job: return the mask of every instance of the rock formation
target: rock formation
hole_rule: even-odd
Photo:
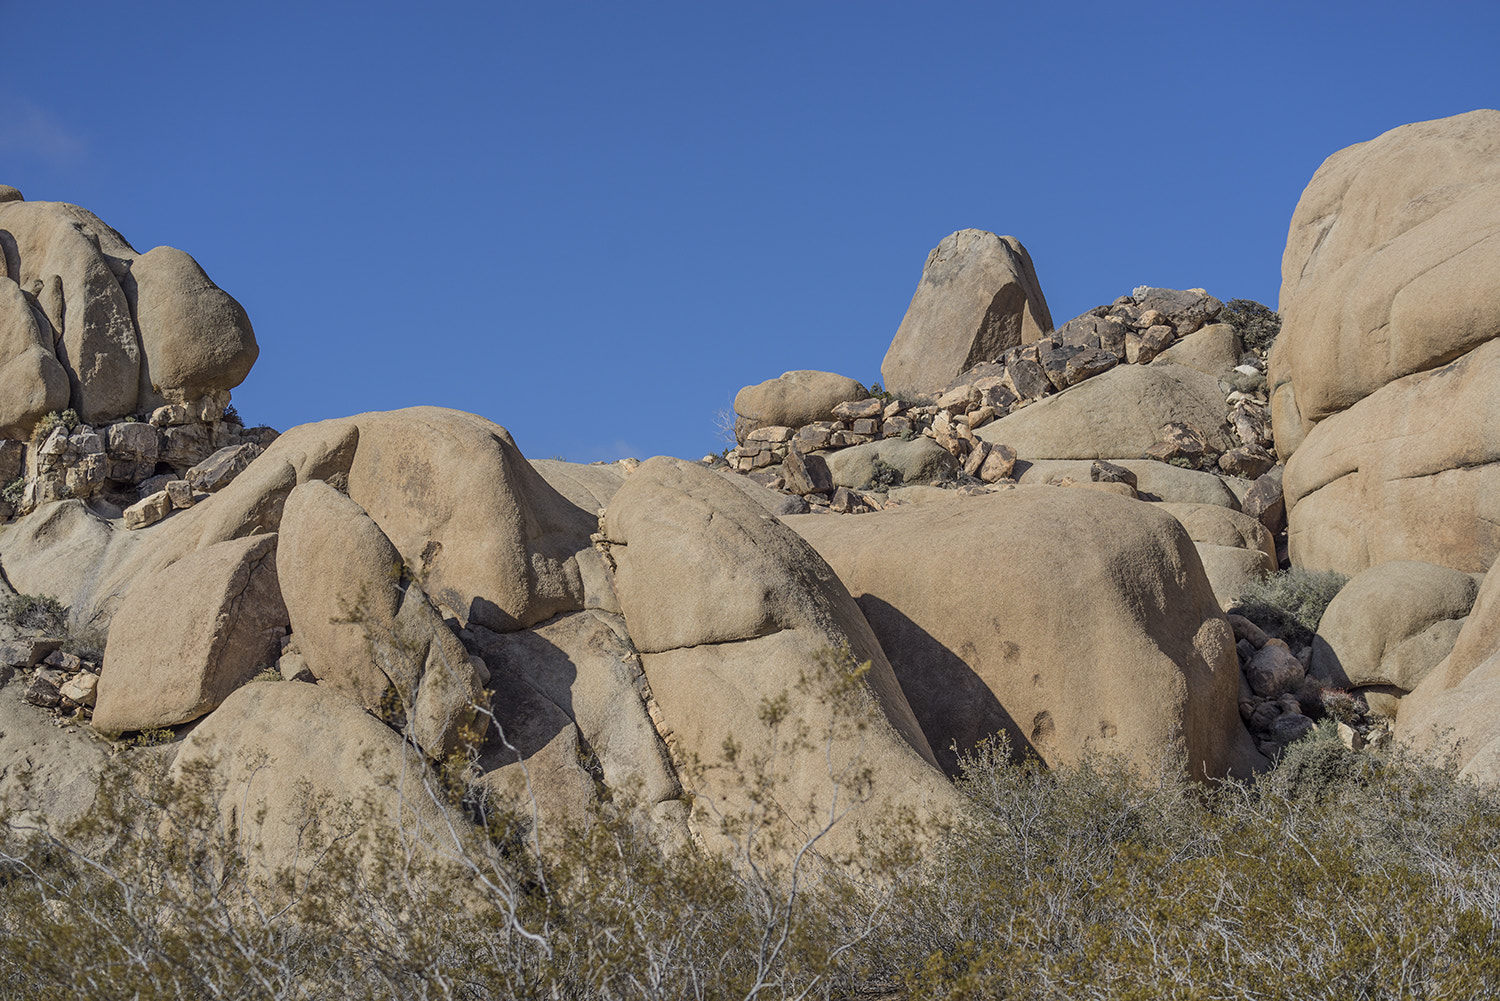
[[[782,858],[809,844],[824,859],[853,865],[892,814],[936,828],[955,819],[961,758],[998,734],[1050,765],[1113,752],[1138,771],[1170,767],[1202,779],[1254,775],[1337,703],[1356,705],[1363,740],[1385,730],[1371,716],[1394,713],[1396,732],[1445,754],[1457,739],[1467,775],[1500,781],[1500,635],[1497,631],[1490,397],[1497,367],[1495,160],[1500,112],[1405,127],[1328,159],[1296,209],[1284,265],[1286,329],[1270,353],[1240,338],[1243,317],[1204,290],[1141,287],[1054,329],[1029,258],[1015,239],[965,229],[934,249],[881,373],[892,394],[830,372],[793,371],[739,391],[735,446],[725,457],[590,465],[528,460],[503,426],[437,406],[360,414],[277,432],[242,428],[225,409],[256,354],[245,313],[179,250],[136,251],[89,212],[0,192],[0,464],[6,482],[0,590],[11,605],[52,594],[54,622],[0,633],[5,741],[47,712],[104,733],[160,736],[178,783],[209,782],[217,814],[265,890],[305,863],[296,839],[331,802],[363,802],[374,826],[359,837],[410,836],[413,856],[450,851],[477,831],[434,791],[443,763],[463,765],[471,804],[519,817],[536,844],[604,809],[624,812],[660,843],[743,855],[747,829]],[[1257,580],[1287,566],[1355,572],[1310,642],[1229,612]],[[38,790],[0,773],[25,810],[72,817],[90,808],[103,752],[61,737]]]

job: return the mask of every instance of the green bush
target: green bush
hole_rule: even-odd
[[[60,412],[50,412],[43,416],[33,428],[31,439],[32,445],[39,445],[47,438],[56,427],[61,426],[71,433],[80,423],[80,418],[76,411],[69,409]]]
[[[27,477],[23,474],[5,486],[0,493],[0,498],[13,506],[19,506],[22,501]]]
[[[1294,567],[1271,574],[1263,581],[1253,581],[1246,585],[1230,610],[1249,619],[1271,635],[1281,638],[1294,649],[1311,643],[1324,611],[1349,578],[1335,571],[1314,571]]]
[[[17,594],[10,601],[5,610],[6,621],[13,627],[54,635],[66,632],[68,609],[57,598],[45,595]]]
[[[872,459],[872,472],[866,489],[884,492],[902,484],[903,480],[901,471],[887,462],[877,455]]]
[[[1232,299],[1225,304],[1218,317],[1218,322],[1229,323],[1239,335],[1245,348],[1264,355],[1269,352],[1271,346],[1280,331],[1281,321],[1279,314],[1260,303],[1244,299]]]

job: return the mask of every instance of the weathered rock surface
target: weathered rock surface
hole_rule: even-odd
[[[1449,654],[1399,703],[1395,733],[1396,739],[1409,742],[1441,759],[1452,756],[1465,774],[1491,786],[1500,784],[1500,574],[1488,573],[1480,587],[1473,606]]]
[[[799,370],[785,373],[778,378],[742,388],[735,397],[736,437],[743,442],[750,431],[766,426],[784,426],[797,427],[832,419],[833,410],[839,403],[867,398],[870,393],[855,380],[833,373],[810,370]]]
[[[911,304],[882,362],[881,373],[885,386],[893,391],[924,393],[939,392],[956,376],[979,363],[993,360],[1008,348],[1037,340],[1052,329],[1052,319],[1028,253],[1017,239],[970,228],[945,237],[929,255]]]
[[[293,489],[286,500],[276,564],[288,616],[301,653],[312,675],[370,710],[409,726],[414,741],[436,759],[459,747],[464,728],[484,729],[482,685],[464,648],[431,604],[388,538],[360,506],[322,480],[312,480]]]
[[[118,732],[177,725],[196,719],[218,706],[234,690],[276,661],[278,639],[289,624],[276,573],[276,535],[260,535],[211,545],[141,579],[130,590],[110,626],[106,654],[108,668],[100,678],[93,724],[101,730]]]
[[[54,354],[50,330],[44,331],[37,321],[46,322],[14,281],[0,277],[0,437],[18,439],[28,438],[36,422],[48,412],[67,408],[70,392],[67,374]]]
[[[817,548],[854,594],[888,656],[928,740],[950,773],[956,767],[951,745],[965,752],[991,733],[1006,732],[1017,751],[1033,750],[1050,764],[1074,761],[1089,750],[1120,751],[1144,769],[1159,766],[1164,748],[1181,755],[1192,775],[1247,774],[1263,764],[1236,712],[1239,673],[1232,632],[1220,611],[1190,538],[1175,519],[1149,505],[1089,491],[1023,487],[958,503],[906,507],[853,519],[799,518],[787,520]]]
[[[212,283],[189,255],[165,246],[141,255],[98,217],[72,204],[15,200],[0,203],[0,251],[4,256],[2,287],[16,286],[15,292],[0,291],[0,380],[5,382],[7,403],[19,414],[18,430],[49,409],[59,409],[55,363],[68,377],[68,393],[62,405],[74,408],[88,424],[100,423],[145,411],[164,401],[186,403],[209,392],[226,392],[244,379],[259,353],[249,321],[239,303]],[[28,391],[10,384],[11,376],[34,368],[37,380]],[[14,346],[30,342],[53,356],[52,364],[31,352],[15,353]],[[18,304],[16,291],[32,297]]]
[[[932,439],[923,437],[907,441],[892,439],[857,446],[826,454],[824,458],[833,484],[856,490],[878,489],[877,479],[897,477],[882,485],[921,484],[952,478],[962,470],[954,456]],[[882,473],[881,466],[893,471]]]
[[[825,562],[803,540],[713,472],[678,460],[655,458],[643,463],[620,488],[602,521],[621,607],[634,645],[640,651],[662,732],[674,754],[710,765],[695,783],[713,812],[734,817],[752,809],[741,772],[760,760],[785,782],[776,793],[775,829],[799,841],[818,827],[840,791],[835,777],[847,767],[872,768],[876,802],[916,810],[919,816],[942,815],[956,806],[955,794],[942,775],[879,646],[855,603]],[[778,719],[762,711],[785,697],[791,710],[786,725],[806,724],[812,736],[813,750],[786,745],[783,759],[770,758]],[[853,849],[873,818],[868,804],[846,799],[852,812],[821,847],[835,853]],[[841,668],[845,659],[870,665],[863,675],[849,677]],[[701,836],[716,838],[718,826],[711,817],[696,826]],[[732,738],[740,749],[726,762],[725,741]]]
[[[1393,561],[1376,565],[1354,576],[1338,593],[1323,614],[1313,646],[1312,672],[1335,687],[1348,688],[1370,685],[1391,686],[1409,692],[1451,651],[1479,592],[1473,576],[1439,565],[1408,561]]]
[[[1233,327],[1224,323],[1216,323],[1202,328],[1180,339],[1155,356],[1151,364],[1180,364],[1219,379],[1238,365],[1243,354],[1243,347]]]
[[[1277,406],[1296,408],[1288,423],[1303,429],[1350,407],[1394,380],[1444,365],[1500,333],[1500,111],[1482,110],[1452,117],[1402,126],[1331,155],[1312,177],[1295,210],[1282,263],[1281,332],[1272,365],[1272,387],[1290,384],[1295,401],[1277,395]],[[1278,434],[1278,447],[1284,458],[1292,451]]]
[[[486,857],[467,819],[445,805],[437,781],[419,755],[395,732],[343,695],[322,686],[295,682],[256,682],[238,689],[183,740],[170,772],[176,782],[192,786],[200,775],[209,782],[210,802],[217,804],[222,830],[248,862],[251,885],[273,890],[284,873],[304,875],[320,858],[320,849],[338,839],[367,858],[377,854],[386,862],[432,863],[462,851],[475,860]]]
[[[1351,574],[1392,559],[1436,563],[1467,572],[1483,572],[1500,554],[1500,399],[1493,389],[1500,381],[1500,341],[1490,341],[1441,367],[1396,379],[1347,409],[1318,423],[1288,462],[1283,481],[1288,509],[1288,539],[1293,563],[1315,569],[1335,569]]]
[[[1139,456],[1157,441],[1163,425],[1173,422],[1191,422],[1203,430],[1213,451],[1223,451],[1232,446],[1222,426],[1224,419],[1224,398],[1214,377],[1180,365],[1120,365],[1053,397],[1049,397],[975,431],[982,440],[1013,447],[1021,459],[1110,459]]]
[[[617,802],[632,802],[664,835],[686,836],[686,809],[679,780],[647,708],[648,688],[640,661],[620,616],[592,610],[560,616],[530,629],[500,635],[476,626],[474,640],[490,672],[496,727],[479,757],[483,785],[528,812],[534,796],[543,835],[559,821],[582,822],[597,797],[594,778],[580,762],[579,752],[597,764],[599,780]],[[572,760],[550,753],[555,747],[575,753]]]

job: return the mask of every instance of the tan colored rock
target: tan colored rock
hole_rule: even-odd
[[[147,527],[160,521],[172,511],[173,505],[170,495],[164,490],[148,496],[128,507],[123,511],[123,524],[126,529],[137,529]]]
[[[246,443],[220,449],[188,470],[184,478],[193,490],[211,493],[221,490],[250,465],[264,451],[258,444]]]
[[[228,694],[277,660],[277,639],[288,623],[276,576],[276,535],[263,535],[220,543],[191,555],[135,583],[111,623],[105,657],[107,667],[100,679],[93,725],[105,731],[131,731],[181,724],[200,717],[222,703]]]
[[[1312,673],[1334,686],[1344,688],[1384,684],[1409,692],[1450,652],[1477,596],[1478,586],[1471,575],[1446,567],[1411,561],[1390,561],[1370,568],[1354,576],[1335,596],[1322,617],[1313,646]]]
[[[1389,560],[1412,560],[1440,564],[1467,572],[1485,571],[1500,553],[1500,401],[1493,389],[1500,381],[1500,341],[1490,341],[1443,367],[1400,378],[1317,425],[1287,463],[1284,480],[1292,562],[1315,569],[1335,569],[1350,574]]]
[[[48,412],[64,410],[68,405],[70,391],[67,374],[53,352],[50,331],[44,332],[38,321],[39,317],[14,280],[0,278],[0,438],[28,439],[36,422]]]
[[[19,277],[12,275],[22,289],[38,295],[54,335],[57,358],[69,376],[71,403],[85,421],[94,425],[135,411],[141,353],[129,302],[114,271],[135,254],[122,237],[89,212],[64,203],[15,201],[0,204],[0,229],[10,233],[8,254],[15,254]]]
[[[1274,540],[1270,532],[1256,519],[1221,505],[1189,503],[1159,503],[1157,507],[1176,518],[1183,526],[1195,543],[1249,550],[1263,553],[1271,562],[1273,571],[1276,553]]]
[[[567,500],[585,512],[602,510],[606,506],[624,480],[624,473],[615,465],[571,463],[559,460],[529,460],[531,464],[549,485]]]
[[[900,480],[882,485],[917,484],[955,478],[961,470],[961,464],[952,454],[930,438],[920,437],[908,441],[889,439],[827,453],[825,458],[833,484],[855,490],[879,489],[882,484],[876,484],[880,472],[877,460],[895,471]]]
[[[1500,784],[1500,703],[1500,574],[1487,573],[1452,649],[1399,704],[1394,734],[1396,741],[1413,745],[1440,761],[1450,758],[1469,776],[1489,786]]]
[[[841,403],[865,399],[870,395],[864,386],[852,379],[833,373],[809,370],[796,370],[759,384],[742,388],[735,397],[736,433],[741,442],[750,431],[763,426],[779,425],[799,428],[812,423],[832,419],[833,409]]]
[[[851,811],[818,848],[835,853],[851,850],[882,809],[912,809],[921,817],[947,817],[957,806],[956,794],[942,775],[869,626],[839,580],[807,543],[708,469],[677,460],[658,458],[646,461],[618,492],[603,521],[617,567],[615,581],[629,634],[643,657],[645,674],[675,755],[710,766],[693,783],[710,815],[694,818],[698,833],[716,843],[721,835],[714,815],[741,816],[752,808],[741,773],[761,761],[776,775],[778,810],[769,831],[791,849],[822,823],[837,795]],[[782,756],[771,756],[780,710],[767,716],[767,705],[786,707],[786,726],[807,725],[812,747],[784,743]],[[849,768],[871,768],[870,799],[851,798],[834,778]],[[847,663],[869,664],[859,676],[844,674]],[[725,761],[726,741],[732,738],[739,751]]]
[[[407,723],[417,744],[437,759],[453,751],[478,720],[483,689],[461,643],[442,620],[388,538],[359,505],[324,482],[314,479],[291,490],[281,518],[282,540],[276,561],[287,613],[301,653],[314,677],[395,723]]]
[[[1180,364],[1220,379],[1237,366],[1243,354],[1243,347],[1233,327],[1225,323],[1214,323],[1177,340],[1160,352],[1153,360],[1152,364]]]
[[[488,857],[467,818],[445,804],[437,778],[402,737],[343,695],[319,685],[280,681],[249,684],[239,689],[184,739],[170,771],[174,780],[192,790],[205,779],[211,803],[217,804],[222,832],[248,863],[248,879],[254,892],[278,898],[284,874],[302,879],[336,840],[362,860],[371,878],[388,879],[423,875],[421,867],[462,854],[481,863]],[[402,867],[395,873],[377,868],[376,858]],[[466,881],[458,878],[448,886],[461,895]]]
[[[1192,423],[1205,431],[1210,449],[1222,451],[1232,446],[1222,426],[1224,415],[1223,396],[1214,377],[1179,365],[1121,365],[1079,384],[1067,392],[1040,401],[993,422],[975,433],[985,441],[1010,445],[1022,459],[1088,459],[1139,456],[1157,441],[1161,427],[1171,422]]]
[[[1207,504],[1237,509],[1239,502],[1222,477],[1209,472],[1187,469],[1165,463],[1135,458],[1117,458],[1107,460],[1130,471],[1135,477],[1138,494],[1142,500],[1176,503]],[[1093,480],[1090,460],[1069,460],[1016,461],[1013,475],[1021,485],[1043,485],[1051,480],[1065,476],[1079,482]]]
[[[1005,732],[1018,752],[1033,750],[1050,764],[1075,761],[1090,750],[1120,752],[1149,772],[1177,753],[1193,775],[1247,774],[1263,764],[1237,714],[1239,673],[1232,632],[1220,611],[1190,539],[1176,520],[1148,505],[1091,491],[1020,488],[947,504],[912,505],[851,519],[787,519],[819,550],[853,593],[888,655],[929,742],[950,773],[957,767],[951,746],[966,752],[992,733]]]
[[[130,273],[135,283],[136,316],[143,353],[139,389],[140,407],[197,399],[207,393],[231,390],[245,380],[259,353],[250,320],[239,303],[212,282],[193,258],[178,249],[162,246],[153,249],[132,261]]]
[[[935,393],[944,389],[956,376],[979,363],[992,361],[1009,347],[1037,340],[1052,329],[1052,319],[1028,253],[1017,239],[970,228],[945,237],[929,255],[910,305],[881,365],[881,372],[886,388],[903,393]]]
[[[1346,409],[1395,380],[1441,366],[1500,333],[1500,110],[1482,110],[1447,118],[1402,126],[1331,155],[1312,177],[1295,210],[1282,263],[1281,330],[1274,370],[1293,385],[1303,424],[1314,424]],[[1278,449],[1285,458],[1293,449],[1278,434]]]
[[[1252,583],[1261,581],[1276,570],[1277,564],[1274,556],[1268,556],[1260,550],[1201,543],[1194,544],[1221,609],[1226,611],[1233,607],[1237,600]]]
[[[349,472],[349,494],[388,536],[432,599],[452,610],[463,624],[473,621],[502,632],[590,606],[599,608],[604,569],[588,539],[597,529],[597,510],[582,511],[553,489],[524,458],[505,429],[478,416],[438,408],[426,407],[352,417],[360,437]]]
[[[499,635],[476,627],[476,641],[492,676],[497,727],[479,758],[486,786],[503,794],[520,788],[535,796],[543,833],[558,820],[584,822],[587,806],[597,802],[593,780],[575,758],[570,769],[565,760],[542,763],[553,744],[577,745],[580,738],[598,764],[600,781],[616,802],[634,802],[654,824],[686,833],[680,784],[665,747],[650,718],[644,694],[646,687],[642,667],[620,617],[591,610],[559,617],[534,628]],[[529,812],[530,801],[516,797],[512,804]],[[539,765],[551,770],[555,777],[545,778],[537,772]],[[517,774],[531,772],[529,785]]]

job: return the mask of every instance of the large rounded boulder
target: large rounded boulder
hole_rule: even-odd
[[[1500,450],[1494,429],[1495,338],[1500,337],[1500,111],[1482,110],[1439,120],[1410,124],[1333,154],[1314,174],[1293,215],[1282,267],[1282,328],[1269,362],[1276,447],[1286,463],[1286,501],[1292,562],[1353,573],[1392,559],[1434,562],[1465,571],[1484,570],[1500,553],[1494,499],[1500,492],[1495,476]]]
[[[822,555],[855,597],[884,649],[930,745],[949,772],[957,770],[957,757],[993,734],[1005,733],[1016,753],[1034,753],[1051,765],[1075,761],[1091,752],[1121,753],[1140,769],[1153,770],[1172,760],[1200,778],[1248,774],[1264,764],[1238,714],[1239,671],[1232,631],[1216,601],[1191,540],[1177,520],[1151,505],[1094,491],[1025,487],[944,504],[904,507],[853,518],[806,517],[787,519]]]
[[[644,463],[624,482],[606,512],[602,525],[625,623],[642,659],[655,719],[709,815],[696,817],[699,834],[711,840],[756,817],[786,846],[813,840],[831,817],[844,817],[817,846],[836,854],[856,851],[861,833],[870,834],[888,810],[908,809],[925,818],[947,818],[959,807],[955,792],[942,774],[878,642],[854,601],[827,563],[799,536],[718,475],[700,465],[659,457]]]

